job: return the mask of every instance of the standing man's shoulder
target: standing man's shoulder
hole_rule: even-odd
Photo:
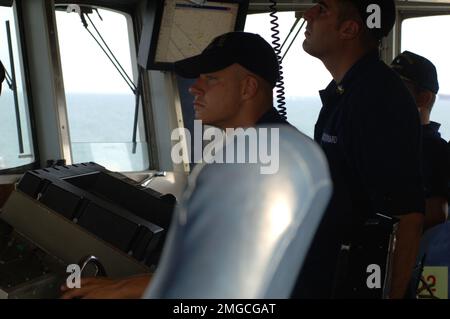
[[[262,126],[268,125],[273,126],[282,125],[286,125],[296,128],[290,124],[279,112],[278,110],[273,107],[272,107],[266,113],[265,112],[255,124],[261,127]]]
[[[449,168],[450,166],[450,139],[447,144],[447,153],[449,164]],[[449,183],[450,185],[450,181],[449,179]],[[450,179],[450,176],[449,177]]]
[[[407,97],[408,102],[414,103],[413,99],[407,88],[397,73],[390,67],[384,62],[382,60],[378,60],[376,64],[375,63],[371,69],[371,74],[368,74],[372,81],[371,82],[374,88],[378,89],[381,97],[383,92],[397,93],[400,97],[401,96]]]
[[[435,161],[439,163],[439,168],[440,170],[443,174],[443,176],[439,178],[447,179],[447,183],[450,187],[450,142],[449,144],[440,136],[435,139],[434,143],[435,143],[434,149],[432,155],[433,156],[435,157]]]
[[[364,83],[360,83],[360,93],[368,105],[376,103],[376,107],[382,109],[391,113],[397,111],[404,115],[405,111],[409,110],[411,114],[417,115],[417,109],[413,98],[400,77],[387,65],[382,60],[378,60],[368,68]]]

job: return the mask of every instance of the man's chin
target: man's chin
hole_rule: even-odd
[[[201,115],[200,112],[196,111],[195,111],[194,115],[194,119],[197,120],[202,121],[204,120]]]
[[[307,40],[309,39],[305,39],[303,42],[302,47],[305,52],[311,55],[312,55],[311,51],[311,47],[310,47],[311,45],[309,41]]]
[[[200,115],[201,114],[197,114],[197,112],[194,117],[196,119],[194,120],[201,121],[201,124],[204,125],[210,125],[208,119],[205,119],[205,117]]]
[[[306,42],[306,40],[305,39],[302,46],[304,51],[308,54],[312,56],[312,57],[319,58],[319,54],[312,48],[310,43]]]

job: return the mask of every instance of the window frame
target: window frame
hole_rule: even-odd
[[[425,4],[421,3],[420,5],[416,4],[413,2],[406,2],[401,4],[397,4],[397,16],[395,32],[395,37],[394,50],[393,55],[391,60],[401,53],[402,27],[404,21],[411,18],[426,17],[445,15],[450,15],[450,3],[431,3]]]
[[[139,14],[138,7],[131,4],[127,6],[101,3],[100,1],[61,1],[55,0],[55,6],[62,6],[70,4],[76,4],[115,12],[124,16],[127,22],[128,30],[128,35],[132,69],[132,78],[137,84],[137,78],[141,76],[142,94],[140,100],[138,132],[143,139],[147,144],[148,167],[140,171],[124,172],[127,173],[134,173],[145,172],[151,170],[158,169],[158,149],[155,140],[156,133],[154,127],[154,119],[152,111],[150,86],[149,83],[148,72],[138,67],[137,58],[139,43],[141,32],[142,20]],[[66,95],[65,88],[63,93]],[[72,151],[72,145],[70,147]]]
[[[28,164],[0,170],[0,175],[8,175],[21,174],[29,170],[38,168],[40,160],[36,126],[34,109],[30,79],[30,70],[26,56],[28,50],[24,35],[24,31],[23,14],[21,1],[12,1],[11,7],[15,20],[16,33],[17,37],[14,41],[17,41],[18,50],[17,54],[21,60],[16,62],[21,64],[23,73],[22,75],[22,85],[24,89],[24,98],[28,112],[30,128],[29,126],[31,139],[30,141],[34,157],[34,161]],[[0,6],[5,7],[9,7],[8,4],[1,3]]]
[[[403,23],[409,19],[420,18],[428,18],[440,16],[448,17],[450,20],[450,3],[440,3],[438,4],[434,4],[424,5],[416,8],[412,6],[405,6],[405,8],[400,8],[398,11],[399,31],[398,29],[399,34],[397,38],[398,40],[396,47],[397,47],[396,55],[393,58],[405,50],[401,46],[402,39],[401,36],[403,32]],[[444,122],[439,121],[439,123],[443,123],[445,125],[441,129],[440,133],[442,138],[447,141],[448,138],[448,133],[445,133],[445,128],[447,127]],[[435,121],[435,117],[436,111],[433,111],[429,121]],[[434,106],[438,105],[439,101],[438,100]],[[439,66],[438,68],[438,77],[439,75]],[[443,83],[440,83],[442,89]]]

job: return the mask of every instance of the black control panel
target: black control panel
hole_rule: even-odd
[[[151,189],[142,187],[137,183],[121,174],[109,171],[105,168],[95,163],[90,162],[68,166],[56,166],[27,172],[19,182],[17,189],[37,200],[49,208],[80,226],[94,235],[149,266],[156,265],[169,226],[176,201],[172,194],[164,195]]]

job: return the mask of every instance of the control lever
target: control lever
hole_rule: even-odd
[[[80,277],[83,277],[83,272],[88,265],[90,264],[94,264],[96,268],[96,273],[92,276],[96,277],[101,276],[101,277],[105,277],[107,276],[106,271],[104,267],[97,257],[93,255],[89,255],[84,257],[79,261],[78,265],[80,268]],[[74,296],[76,297],[72,297],[72,299],[80,299],[83,297],[79,296]]]
[[[166,171],[157,171],[150,175],[150,176],[145,178],[141,181],[138,183],[143,187],[147,187],[148,185],[154,178],[159,177],[165,177],[166,175]]]
[[[97,257],[92,255],[88,255],[80,260],[79,264],[81,273],[81,277],[82,275],[84,270],[90,263],[94,264],[96,268],[96,273],[95,271],[94,277],[99,277],[97,276],[105,277],[107,276],[106,271],[104,267]]]

